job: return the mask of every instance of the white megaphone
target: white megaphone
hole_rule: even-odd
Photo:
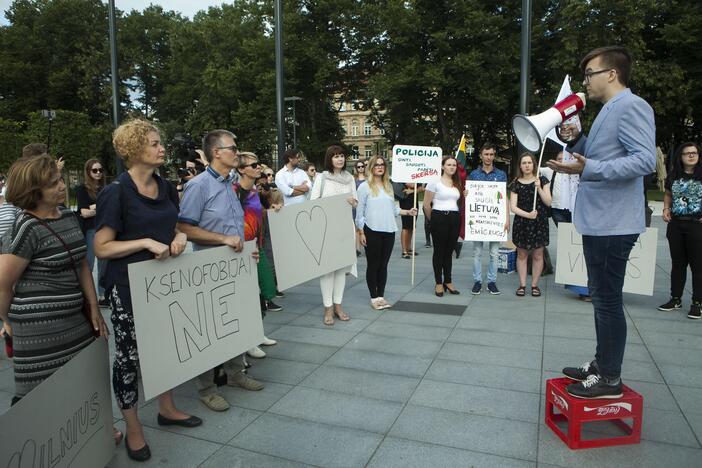
[[[576,114],[585,107],[586,102],[586,98],[584,93],[573,94],[558,102],[552,107],[546,111],[536,115],[531,116],[527,116],[519,114],[514,116],[512,122],[513,131],[520,144],[528,151],[534,153],[539,151],[546,136],[551,130],[564,121]]]

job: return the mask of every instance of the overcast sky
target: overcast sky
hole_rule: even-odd
[[[116,8],[129,13],[132,9],[142,10],[150,4],[157,4],[162,6],[166,10],[174,10],[179,12],[186,16],[192,18],[197,11],[205,9],[212,5],[219,5],[223,3],[232,3],[232,0],[228,1],[218,0],[127,0],[115,0]],[[8,24],[4,14],[11,4],[13,0],[0,0],[0,9],[2,12],[0,15],[0,25],[4,25]]]

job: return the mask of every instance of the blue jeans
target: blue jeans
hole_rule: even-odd
[[[615,379],[621,376],[621,366],[625,350],[627,327],[623,309],[623,287],[628,259],[633,246],[639,237],[637,233],[627,235],[599,236],[582,236],[583,249],[588,275],[588,285],[594,309],[595,326],[597,339],[597,345],[595,357],[601,375],[608,379]]]
[[[498,251],[500,244],[499,240],[492,242],[488,242],[489,246],[489,260],[487,278],[488,283],[492,283],[496,282]],[[474,282],[482,282],[482,265],[483,241],[473,241],[473,255],[474,259],[473,266],[473,278]]]
[[[85,237],[87,249],[86,254],[86,260],[90,271],[92,274],[96,258],[94,252],[94,247],[95,229],[90,229],[85,232]],[[98,281],[96,282],[96,286],[98,297],[104,296],[104,288],[99,285],[106,269],[106,260],[97,259],[98,267]]]

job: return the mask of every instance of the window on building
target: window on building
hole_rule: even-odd
[[[370,122],[366,121],[364,124],[364,135],[366,136],[370,136],[372,133],[372,126]]]
[[[367,159],[372,158],[373,155],[372,146],[365,146],[364,154]]]
[[[352,123],[351,131],[351,135],[354,136],[358,136],[359,126],[358,127],[358,122],[354,120]]]

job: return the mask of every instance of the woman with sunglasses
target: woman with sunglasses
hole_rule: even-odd
[[[353,176],[355,180],[355,185],[357,190],[362,183],[366,181],[366,163],[360,160],[356,162],[354,167]],[[360,236],[356,232],[356,256],[360,257],[362,253],[361,251]],[[353,217],[355,221],[356,215],[356,207],[352,211]]]
[[[385,159],[379,156],[372,159],[369,168],[370,175],[365,183],[360,185],[358,191],[358,204],[356,218],[356,225],[360,238],[361,243],[365,248],[367,260],[366,280],[371,299],[371,308],[378,310],[392,307],[383,297],[387,280],[387,268],[393,249],[397,227],[396,216],[401,215],[416,216],[417,211],[416,207],[409,210],[402,209],[395,203],[393,189],[390,182]]]
[[[84,184],[80,185],[76,190],[78,214],[81,222],[81,226],[87,245],[86,259],[89,270],[92,274],[95,262],[94,245],[95,232],[96,201],[99,193],[105,185],[105,174],[103,164],[97,159],[89,159],[84,166]],[[98,277],[97,288],[99,304],[104,306],[108,305],[104,298],[104,288],[98,284],[103,276],[106,260],[98,260]]]
[[[355,181],[352,175],[345,170],[346,164],[346,159],[343,148],[337,145],[332,145],[326,149],[323,173],[317,177],[310,193],[310,200],[338,195],[349,195],[346,199],[353,209],[357,206],[358,200]],[[341,306],[345,287],[346,275],[349,271],[349,267],[345,267],[320,277],[320,286],[324,307],[323,324],[330,326],[334,325],[334,316],[341,321],[347,321],[351,319]]]
[[[355,163],[354,169],[353,176],[355,180],[355,184],[357,189],[366,179],[366,167],[365,163],[359,160]]]

